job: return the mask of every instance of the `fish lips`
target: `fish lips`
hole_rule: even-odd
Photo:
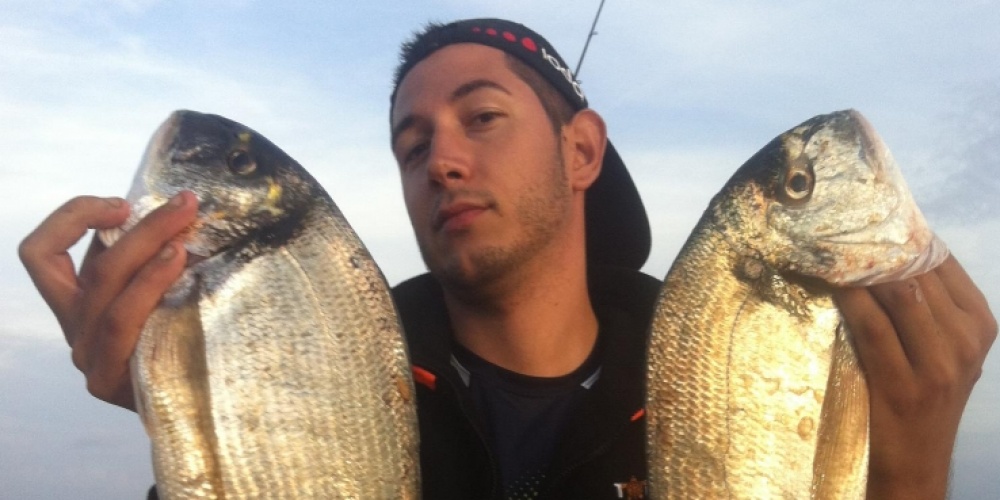
[[[168,202],[172,195],[147,193],[134,199],[131,192],[127,199],[133,208],[124,224],[118,227],[98,230],[97,237],[105,246],[109,248],[119,241],[127,232],[131,230],[145,217],[150,213]],[[198,218],[193,224],[182,231],[181,236],[185,249],[188,253],[187,268],[209,258],[215,253],[213,246],[204,235],[199,232],[199,228],[205,225],[206,215],[200,211]]]

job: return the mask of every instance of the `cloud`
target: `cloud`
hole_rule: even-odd
[[[996,121],[1000,113],[1000,79],[962,93],[966,100],[957,104],[948,118],[944,119],[935,157],[924,166],[925,170],[935,170],[928,175],[935,180],[921,187],[929,201],[925,205],[930,218],[947,223],[971,222],[1000,217],[1000,202],[996,199],[1000,189],[1000,124]]]
[[[588,56],[589,71],[583,75],[585,89],[598,110],[624,116],[612,133],[642,138],[648,144],[715,144],[723,137],[728,141],[746,141],[756,130],[762,141],[813,115],[850,107],[863,111],[880,130],[897,131],[889,146],[904,152],[922,143],[915,135],[928,128],[927,115],[947,109],[940,96],[952,93],[955,82],[988,80],[999,75],[991,48],[1000,45],[1000,13],[991,6],[962,1],[943,9],[932,2],[801,2],[791,5],[768,2],[674,2],[668,7],[657,1],[638,1],[625,7],[608,5]]]

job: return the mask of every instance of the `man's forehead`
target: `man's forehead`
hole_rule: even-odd
[[[506,75],[514,75],[505,62],[506,55],[501,50],[475,43],[456,43],[436,50],[415,65],[399,83],[399,90],[396,96],[396,102],[400,101],[403,93],[411,93],[415,90],[423,91],[425,87],[434,87],[451,82],[466,80],[477,75],[484,77]]]
[[[425,92],[436,91],[446,94],[456,87],[471,79],[482,78],[492,79],[516,76],[505,62],[506,55],[500,50],[488,46],[472,43],[459,43],[444,47],[432,53],[414,66],[406,75],[400,83],[394,107],[398,108],[401,103]]]

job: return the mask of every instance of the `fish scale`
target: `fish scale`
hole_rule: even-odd
[[[647,445],[650,496],[655,499],[864,498],[868,459],[868,393],[863,374],[847,330],[832,300],[833,289],[901,279],[932,269],[947,257],[947,251],[926,225],[887,149],[867,121],[857,112],[850,110],[815,117],[777,137],[741,166],[711,202],[665,278],[651,326],[647,378]]]
[[[130,364],[138,409],[152,442],[154,471],[160,498],[391,498],[420,498],[417,430],[413,384],[399,321],[382,273],[331,199],[301,166],[256,132],[222,117],[179,110],[154,135],[128,197],[134,212],[122,230],[101,233],[109,245],[150,211],[184,188],[199,196],[199,216],[184,242],[194,261],[146,322]]]

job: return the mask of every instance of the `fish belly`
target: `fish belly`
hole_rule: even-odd
[[[186,498],[210,488],[209,498],[418,498],[417,432],[412,383],[398,319],[382,276],[360,244],[335,242],[318,230],[315,235],[305,235],[290,244],[244,262],[238,260],[202,275],[195,315],[185,314],[190,323],[199,324],[204,371],[186,370],[203,376],[179,392],[195,394],[188,399],[204,400],[203,410],[192,412],[187,400],[175,399],[154,407],[144,404],[144,411],[162,424],[152,433],[154,456],[170,456],[172,460],[155,462],[158,482],[171,483],[160,492],[184,491],[166,498]],[[156,394],[163,389],[141,386],[139,391]],[[163,420],[183,420],[181,425],[162,426]]]
[[[651,498],[798,498],[845,498],[825,493],[831,489],[829,478],[845,482],[865,473],[861,462],[867,458],[867,393],[845,332],[838,341],[840,317],[829,296],[776,297],[775,290],[787,290],[776,275],[754,272],[755,279],[738,279],[738,268],[749,265],[760,271],[762,263],[741,261],[719,244],[723,236],[689,242],[665,281],[652,327],[647,385],[649,466]],[[847,382],[860,380],[861,389]],[[847,357],[834,365],[834,356]],[[839,446],[835,454],[824,449]],[[837,377],[831,376],[831,369],[839,370]]]

